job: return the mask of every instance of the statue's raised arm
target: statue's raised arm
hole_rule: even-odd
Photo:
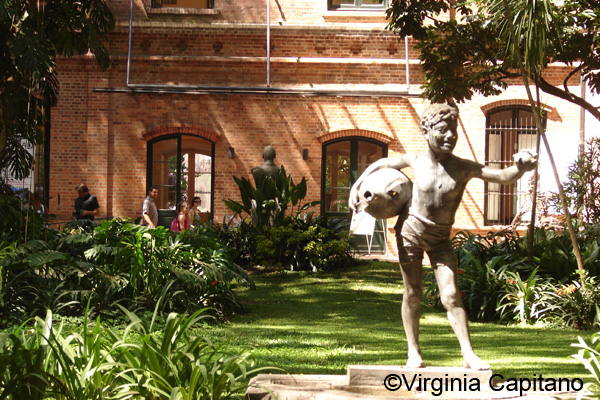
[[[475,174],[475,176],[485,181],[503,184],[512,184],[522,177],[525,172],[535,169],[538,161],[537,155],[534,150],[522,150],[514,155],[514,165],[503,169],[494,168],[485,166],[481,169],[479,174]]]

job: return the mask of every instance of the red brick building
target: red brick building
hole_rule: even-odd
[[[309,187],[307,201],[322,200],[322,206],[317,212],[348,217],[347,194],[351,182],[369,164],[380,157],[421,150],[426,146],[419,127],[419,116],[429,103],[419,98],[422,74],[412,41],[400,41],[396,35],[384,29],[386,0],[211,0],[133,0],[132,18],[130,23],[130,0],[108,0],[119,22],[109,41],[112,66],[102,73],[91,56],[59,60],[60,99],[51,112],[48,176],[49,182],[50,210],[61,219],[71,218],[76,184],[84,181],[99,199],[102,216],[138,217],[147,186],[152,184],[160,186],[159,209],[170,209],[180,200],[201,195],[205,212],[218,223],[230,212],[221,199],[240,197],[232,176],[251,178],[250,169],[262,163],[262,147],[272,144],[277,151],[276,163],[284,166],[297,182],[305,176]],[[460,107],[458,155],[500,167],[517,149],[533,147],[534,125],[528,110],[525,92],[518,82],[498,97],[477,97]],[[474,180],[468,186],[455,223],[457,229],[484,229],[509,223],[524,196],[518,194],[527,186],[499,187]],[[556,140],[578,146],[581,126],[580,109],[550,96],[546,100],[548,134]],[[548,77],[559,86],[569,69],[557,65],[549,69]],[[389,248],[395,253],[394,238],[391,234]]]

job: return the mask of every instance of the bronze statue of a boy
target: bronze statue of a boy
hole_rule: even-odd
[[[453,154],[458,137],[457,130],[458,110],[450,105],[433,104],[422,115],[421,126],[429,147],[423,152],[402,154],[396,157],[381,159],[369,166],[354,185],[350,193],[350,206],[354,211],[359,200],[360,186],[370,174],[383,168],[403,169],[410,166],[414,173],[411,201],[408,216],[396,226],[400,266],[405,286],[401,310],[403,323],[408,343],[408,357],[406,365],[410,367],[424,367],[418,340],[420,312],[420,303],[423,291],[422,270],[423,253],[427,251],[439,288],[441,301],[445,308],[451,325],[458,339],[466,368],[477,370],[486,370],[490,368],[472,350],[467,318],[457,285],[457,260],[450,242],[450,232],[466,186],[471,178],[478,178],[485,181],[503,184],[512,184],[527,171],[534,169],[537,162],[537,156],[528,151],[515,154],[515,165],[504,169],[491,168],[473,161],[460,158]]]

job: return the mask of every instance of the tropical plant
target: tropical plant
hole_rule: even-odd
[[[300,201],[306,197],[307,190],[306,179],[302,178],[301,182],[296,185],[291,175],[287,175],[285,168],[281,167],[275,179],[267,177],[261,181],[258,188],[254,188],[251,182],[245,178],[233,177],[240,191],[242,203],[237,202],[230,199],[223,201],[234,213],[239,214],[245,213],[251,216],[252,226],[259,231],[264,226],[280,226],[283,222],[290,202],[292,206],[290,213],[294,215],[294,207],[298,205]],[[316,201],[299,206],[296,215],[320,203]]]
[[[536,274],[537,270],[534,270],[525,281],[521,276],[521,274],[509,271],[504,274],[506,280],[505,293],[499,300],[497,309],[501,320],[512,321],[520,323],[529,323],[545,319],[549,310],[553,308],[552,304],[545,301],[549,295],[552,296],[552,291],[547,292],[547,285],[543,285],[540,278]]]
[[[600,310],[597,305],[600,303],[600,288],[596,278],[584,276],[582,280],[578,274],[569,284],[555,284],[550,281],[545,282],[547,289],[544,296],[539,301],[549,305],[548,311],[544,317],[545,320],[561,326],[571,327],[579,329],[592,329],[600,320]]]
[[[103,221],[101,227],[93,232],[92,237],[94,244],[84,253],[86,259],[95,263],[108,275],[123,274],[128,277],[130,291],[129,295],[135,298],[146,296],[150,298],[158,298],[164,286],[165,282],[169,279],[172,266],[181,262],[187,255],[188,248],[180,242],[178,238],[172,236],[163,226],[155,229],[133,224],[121,223],[117,220]]]
[[[48,309],[66,315],[80,313],[89,301],[95,313],[115,313],[117,303],[132,308],[152,309],[159,297],[164,296],[163,311],[193,311],[207,306],[221,318],[244,310],[233,290],[240,285],[253,285],[247,273],[234,263],[235,251],[227,248],[213,239],[203,237],[194,231],[174,236],[163,228],[151,229],[115,219],[110,221],[104,221],[96,228],[66,229],[50,241],[37,240],[20,244],[4,244],[0,264],[0,314],[10,319],[26,315],[41,315]]]
[[[487,236],[475,235],[469,232],[461,231],[456,234],[452,241],[458,261],[458,287],[469,318],[483,320],[496,320],[499,316],[497,310],[498,303],[503,294],[505,274],[509,270],[517,271],[523,267],[520,259],[513,259],[513,249],[516,245],[517,236],[508,231],[504,231],[488,234]],[[429,284],[426,288],[426,294],[431,298],[436,297],[438,293],[437,283],[432,272],[432,276],[427,278]]]
[[[579,219],[588,224],[596,224],[600,223],[600,138],[592,138],[587,142],[585,151],[580,156],[575,163],[569,166],[568,174],[568,178],[564,185],[568,205],[574,209]]]
[[[527,261],[527,237],[521,237],[509,231],[490,233],[486,236],[476,235],[466,232],[459,232],[453,239],[454,249],[458,259],[458,287],[469,318],[526,323],[540,322],[589,330],[600,316],[596,312],[596,305],[600,300],[597,280],[598,262],[598,237],[600,226],[587,225],[579,231],[579,240],[583,250],[586,271],[582,274],[577,271],[569,239],[565,234],[554,229],[537,228],[534,232],[534,256],[531,263]],[[425,295],[429,304],[439,306],[437,282],[432,271],[425,274]]]
[[[589,345],[580,335],[577,343],[572,343],[571,346],[579,349],[577,353],[572,355],[572,357],[579,361],[592,375],[596,382],[596,392],[600,391],[600,333],[595,333],[592,337]]]
[[[255,264],[289,267],[293,270],[328,270],[350,265],[353,260],[351,253],[352,247],[347,230],[347,225],[344,221],[322,217],[313,217],[313,213],[304,211],[320,202],[310,202],[300,205],[300,201],[306,197],[307,186],[304,177],[297,186],[282,166],[275,179],[268,177],[262,180],[258,188],[254,188],[250,181],[244,178],[233,177],[240,190],[242,204],[232,200],[225,200],[225,204],[237,215],[244,213],[249,215],[250,222],[241,219],[235,228],[230,221],[223,220],[223,224],[214,228],[217,236],[229,246],[240,250],[238,260],[246,265]],[[290,213],[286,213],[291,204]]]
[[[159,300],[148,322],[124,308],[120,308],[130,323],[122,331],[104,326],[99,317],[94,322],[88,321],[88,311],[79,330],[71,332],[64,331],[62,322],[58,329],[53,323],[53,315],[49,310],[44,320],[36,317],[32,328],[27,321],[14,331],[0,333],[0,398],[10,400],[25,399],[103,399],[107,398],[128,399],[177,399],[186,400],[243,398],[243,392],[249,375],[260,371],[255,369],[252,354],[246,349],[233,352],[214,346],[210,340],[193,334],[209,316],[201,309],[190,315],[169,314],[164,323],[158,323],[160,304]]]
[[[207,338],[190,336],[190,328],[206,318],[202,309],[189,316],[169,314],[159,336],[154,323],[156,312],[150,322],[145,322],[132,313],[123,308],[124,312],[131,322],[122,334],[114,330],[109,330],[110,338],[122,352],[121,359],[124,365],[124,370],[121,376],[127,388],[142,398],[195,400],[202,399],[242,398],[248,374],[255,372],[259,369],[251,369],[254,363],[250,352],[243,350],[233,354],[216,347]],[[129,338],[133,332],[135,338]]]
[[[249,224],[244,222],[238,223],[235,219],[224,216],[221,224],[216,223],[210,226],[195,228],[203,237],[210,237],[218,241],[228,248],[236,250],[237,255],[235,259],[236,263],[244,266],[253,265],[255,262],[256,247],[254,238],[258,232]]]
[[[7,0],[0,3],[0,107],[0,165],[8,170],[13,177],[19,180],[28,175],[33,163],[33,154],[27,149],[43,142],[44,107],[55,105],[60,85],[56,69],[56,59],[57,55],[66,56],[81,55],[89,52],[94,55],[103,70],[108,68],[110,62],[108,52],[104,44],[107,40],[106,33],[114,28],[114,18],[105,0],[84,0],[75,2],[63,0],[48,0],[43,2],[28,0]],[[3,175],[0,179],[0,191],[8,191]]]
[[[273,227],[265,226],[260,234],[256,236],[256,262],[263,265],[278,265],[289,266],[291,270],[326,271],[346,267],[352,265],[354,261],[351,252],[353,248],[347,228],[347,222],[343,220],[332,219],[321,216],[314,217],[311,212],[302,217],[287,217],[280,226]]]

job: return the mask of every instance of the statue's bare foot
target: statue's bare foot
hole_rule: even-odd
[[[487,364],[481,360],[478,356],[473,353],[462,356],[464,359],[463,364],[465,368],[468,368],[474,370],[489,370],[491,366]]]
[[[406,367],[413,368],[423,368],[426,366],[425,365],[420,354],[416,353],[417,354],[409,354],[408,357],[406,364]]]

